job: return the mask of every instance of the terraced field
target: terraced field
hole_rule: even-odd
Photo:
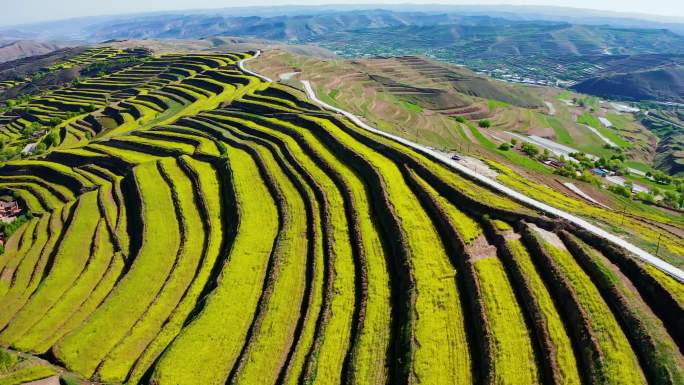
[[[39,119],[58,117],[63,140],[41,156],[8,161],[0,169],[0,190],[15,194],[33,216],[8,240],[0,261],[0,346],[47,359],[18,365],[17,353],[0,351],[0,384],[17,384],[63,372],[106,383],[149,384],[550,384],[684,384],[682,284],[586,232],[558,219],[546,217],[461,175],[413,149],[361,129],[346,118],[321,110],[294,87],[263,81],[240,71],[236,63],[252,54],[230,54],[182,54],[153,57],[139,65],[50,92],[29,103],[28,113]],[[71,105],[94,103],[97,109],[63,120]],[[21,131],[21,117],[2,124],[1,132]]]

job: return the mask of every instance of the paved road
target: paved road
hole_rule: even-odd
[[[579,162],[570,156],[571,154],[579,152],[578,150],[555,142],[545,138],[534,135],[528,136],[506,131],[506,133],[520,140],[545,148],[558,157],[562,156],[566,158],[566,160],[574,162]],[[590,154],[586,154],[589,159],[598,160],[599,158]]]
[[[387,133],[370,126],[353,114],[328,104],[318,99],[309,81],[302,80],[307,95],[312,101],[326,109],[343,115],[362,128],[372,132],[394,140],[427,155],[472,178],[518,201],[557,217],[565,219],[631,252],[638,258],[667,273],[684,284],[684,271],[668,263],[623,239],[579,217],[551,206],[520,193],[494,180],[464,166],[444,155],[436,151],[398,136]]]
[[[53,376],[44,379],[28,382],[23,383],[22,385],[60,385],[60,377],[58,376]]]
[[[273,80],[265,76],[255,72],[248,70],[244,65],[248,62],[256,59],[261,55],[261,51],[259,49],[254,56],[238,61],[238,66],[240,70],[246,73],[257,77],[266,82],[273,82]]]
[[[302,80],[307,96],[315,103],[326,109],[343,115],[359,126],[369,131],[394,140],[425,154],[439,161],[461,173],[467,175],[496,190],[516,200],[554,216],[565,219],[604,239],[629,251],[636,257],[670,275],[684,284],[684,271],[670,264],[623,239],[583,219],[522,194],[490,178],[468,168],[439,152],[413,142],[401,137],[384,132],[368,125],[355,115],[339,108],[330,105],[318,99],[309,81]],[[244,67],[244,63],[257,58],[262,53],[259,51],[251,58],[243,60],[238,63],[239,68],[245,72],[258,77],[267,82],[273,82],[270,78],[248,70]]]
[[[619,146],[609,139],[602,134],[601,135],[600,131],[593,127],[588,125],[582,124],[581,125],[587,128],[593,132],[596,135],[605,143],[613,147],[619,148],[621,146]]]
[[[554,115],[556,114],[556,110],[554,105],[550,102],[546,101],[544,102],[548,108],[549,115]]]

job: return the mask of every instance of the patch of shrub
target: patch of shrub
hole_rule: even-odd
[[[532,144],[526,142],[521,145],[521,150],[528,155],[532,157],[533,157],[537,156],[540,152],[539,148],[536,146]]]
[[[621,185],[612,185],[608,187],[608,190],[612,192],[625,197],[630,198],[632,194],[631,189],[625,186]]]

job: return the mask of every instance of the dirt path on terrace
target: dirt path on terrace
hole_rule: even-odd
[[[519,240],[521,239],[521,235],[513,230],[508,230],[506,231],[501,233],[505,240],[510,241]]]
[[[53,376],[47,378],[30,382],[23,383],[22,385],[60,385],[60,383],[59,376]]]
[[[534,224],[528,224],[537,234],[541,236],[541,238],[552,245],[561,249],[566,250],[565,246],[561,239],[554,233],[540,228]]]
[[[497,250],[495,246],[491,245],[486,239],[484,235],[481,235],[469,244],[466,247],[466,251],[470,256],[473,263],[479,260],[494,257],[496,257]]]

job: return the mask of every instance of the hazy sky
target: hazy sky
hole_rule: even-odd
[[[243,0],[239,1],[217,0],[2,0],[5,4],[0,15],[0,25],[24,24],[38,21],[59,19],[82,16],[103,15],[154,11],[208,8],[222,8],[234,6],[254,6],[294,4],[304,5],[352,3],[359,4],[402,3],[479,4],[548,5],[642,13],[680,17],[684,16],[684,2],[679,0],[567,0],[560,2],[552,0],[414,0],[348,0],[325,0],[321,1],[303,0]]]

